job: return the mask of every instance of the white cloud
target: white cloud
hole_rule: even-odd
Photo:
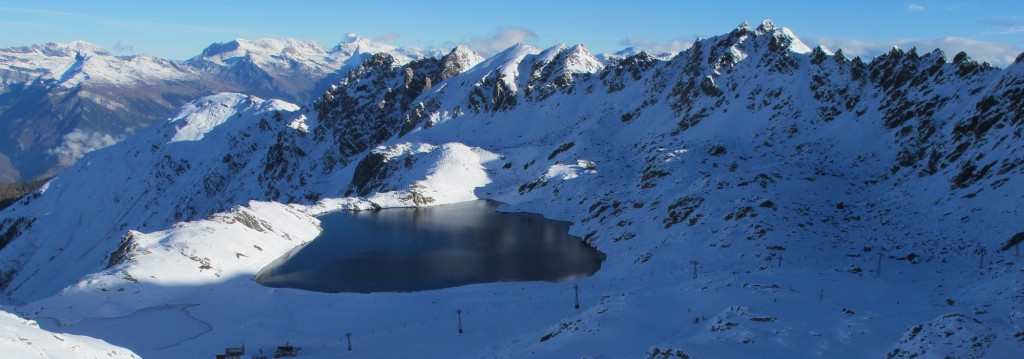
[[[987,25],[995,28],[998,30],[987,32],[988,34],[1005,35],[1009,35],[1021,33],[1024,33],[1024,16],[1011,16],[1009,17],[1005,17],[983,20],[979,21],[980,24]]]
[[[1000,35],[1010,35],[1015,34],[1024,33],[1024,26],[1018,26],[1016,27],[1008,27],[1000,31],[994,32],[993,33],[993,34]]]
[[[628,38],[620,41],[620,45],[635,48],[639,50],[645,50],[654,53],[677,53],[687,49],[693,45],[693,41],[680,38],[674,38],[662,43],[654,41],[650,39],[642,38]]]
[[[911,4],[907,5],[907,11],[910,12],[917,12],[925,10],[925,7],[919,4]]]
[[[88,153],[114,144],[120,141],[124,137],[116,138],[108,134],[96,132],[88,132],[77,129],[62,137],[62,142],[58,147],[47,151],[48,154],[57,156],[59,165],[65,167],[71,165]]]
[[[467,45],[479,53],[485,56],[489,56],[506,49],[518,43],[523,43],[532,38],[538,37],[533,31],[522,27],[504,27],[496,30],[496,33],[489,37],[481,38],[474,38],[469,40]]]
[[[372,41],[378,43],[393,44],[400,38],[399,34],[392,32],[388,32],[379,35],[379,36],[373,38]]]
[[[946,53],[949,60],[958,52],[963,51],[976,61],[985,61],[997,66],[1004,67],[1012,63],[1022,50],[1011,45],[957,37],[945,37],[933,39],[903,39],[880,41],[872,41],[852,39],[829,39],[823,38],[809,39],[811,43],[819,43],[832,50],[842,49],[847,57],[859,56],[869,62],[875,56],[888,52],[895,46],[906,50],[916,47],[921,55],[937,48],[941,49]]]

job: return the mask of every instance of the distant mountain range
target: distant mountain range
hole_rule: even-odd
[[[177,108],[200,97],[224,91],[243,92],[267,98],[278,98],[298,103],[305,103],[317,96],[372,54],[386,52],[402,63],[434,54],[411,48],[400,48],[378,43],[351,34],[328,51],[315,42],[286,39],[237,40],[211,45],[199,55],[183,62],[165,60],[147,56],[116,56],[98,46],[82,41],[65,44],[50,44],[0,49],[0,183],[25,181],[53,175],[90,151],[110,145],[130,134],[155,122],[172,116]]]

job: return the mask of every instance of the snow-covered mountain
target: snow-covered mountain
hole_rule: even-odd
[[[116,56],[96,45],[81,41],[65,44],[50,44],[0,49],[0,138],[4,139],[0,148],[0,182],[25,181],[53,174],[73,163],[87,152],[110,145],[139,129],[174,114],[177,109],[189,101],[223,91],[234,91],[304,103],[323,93],[326,88],[373,53],[388,52],[402,63],[427,55],[422,51],[379,44],[351,34],[331,51],[326,51],[316,43],[285,39],[236,40],[210,46],[200,55],[182,63],[145,56]]]
[[[162,81],[187,78],[186,71],[179,65],[173,62],[147,56],[130,56],[124,57],[114,56],[102,47],[83,41],[77,41],[67,44],[52,43],[4,49],[0,54],[0,69],[5,90],[8,86],[33,81],[56,81],[57,85],[69,89],[79,86],[88,81],[94,84],[136,86],[148,84],[156,84]]]
[[[84,153],[110,144],[160,117],[164,117],[190,99],[204,95],[200,89],[204,86],[201,74],[177,63],[145,56],[118,57],[95,45],[79,41],[68,44],[46,44],[0,50],[0,139],[0,181],[7,182],[32,179],[53,174],[53,169],[71,164]]]
[[[485,60],[461,46],[441,58],[427,57],[406,63],[386,52],[369,56],[308,108],[249,95],[219,94],[188,103],[178,115],[86,157],[27,198],[0,213],[0,285],[16,313],[36,320],[46,329],[96,337],[148,357],[194,357],[214,354],[242,342],[253,350],[287,342],[304,347],[303,357],[330,357],[343,350],[342,333],[352,332],[356,355],[367,357],[870,357],[1012,357],[1024,349],[1024,263],[1016,252],[1024,235],[1018,223],[1024,202],[1024,55],[1004,70],[977,63],[965,55],[896,49],[869,62],[803,44],[791,31],[766,21],[755,27],[744,24],[665,60],[643,52],[604,64],[582,45],[560,45],[544,50],[520,44]],[[330,294],[261,287],[252,280],[262,267],[319,233],[317,214],[333,210],[439,205],[478,198],[500,200],[505,211],[527,211],[574,223],[571,231],[609,256],[598,273],[580,280],[582,309],[572,310],[572,287],[564,283],[493,283],[414,293]],[[453,310],[462,309],[467,333],[455,334]],[[166,333],[156,338],[137,335],[157,326]]]
[[[414,48],[400,48],[387,44],[377,43],[354,34],[347,34],[339,44],[328,51],[315,42],[290,39],[263,39],[251,40],[237,39],[231,42],[214,44],[204,50],[200,55],[188,60],[186,64],[212,75],[218,80],[236,85],[247,93],[267,98],[277,98],[294,102],[303,103],[323,93],[331,85],[374,53],[388,53],[395,57],[397,62],[403,64],[430,54]]]

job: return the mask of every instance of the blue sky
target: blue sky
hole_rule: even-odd
[[[329,49],[348,32],[396,45],[447,49],[460,42],[484,52],[493,52],[521,41],[544,47],[560,43],[583,43],[596,53],[616,51],[631,46],[657,51],[684,50],[697,37],[725,33],[746,19],[753,24],[770,17],[777,25],[789,27],[809,45],[823,44],[832,49],[842,48],[849,54],[871,57],[896,45],[904,48],[917,47],[930,50],[939,46],[950,53],[965,50],[975,58],[1004,66],[1024,50],[1024,0],[962,1],[723,1],[588,1],[530,0],[508,1],[300,1],[222,0],[131,1],[119,0],[95,1],[65,0],[35,1],[0,0],[0,48],[39,43],[85,40],[106,48],[117,54],[145,54],[180,60],[192,57],[211,43],[228,41],[235,38],[284,37],[318,41]]]

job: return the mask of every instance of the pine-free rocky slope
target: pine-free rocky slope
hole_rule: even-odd
[[[352,332],[357,354],[368,357],[745,357],[1009,357],[1024,350],[1024,267],[1018,254],[1024,171],[1024,57],[1001,70],[959,55],[896,49],[869,62],[803,44],[791,31],[768,21],[697,42],[668,61],[643,53],[602,63],[582,45],[538,49],[520,44],[485,60],[461,46],[445,56],[402,63],[386,53],[371,56],[308,108],[241,94],[220,94],[189,103],[176,117],[90,155],[0,215],[0,285],[17,313],[36,319],[46,329],[94,336],[148,357],[205,357],[244,342],[251,351],[287,342],[303,347],[303,357],[330,357],[344,350],[343,333]],[[595,276],[579,279],[582,309],[572,309],[573,288],[567,283],[492,283],[416,293],[330,294],[261,287],[251,279],[263,266],[319,233],[317,214],[333,210],[439,205],[478,198],[501,200],[506,211],[527,211],[574,223],[571,231],[609,256]],[[130,328],[169,328],[160,338],[141,336]],[[461,308],[466,332],[456,335],[454,311]]]

